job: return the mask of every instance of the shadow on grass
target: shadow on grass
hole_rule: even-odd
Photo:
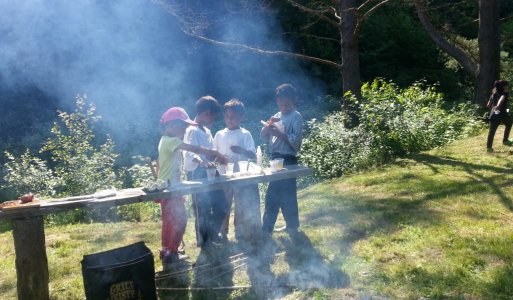
[[[280,238],[280,242],[284,247],[286,252],[285,259],[289,266],[290,272],[283,275],[284,279],[278,278],[278,282],[282,280],[286,282],[290,285],[300,289],[306,289],[315,288],[319,289],[326,288],[342,288],[349,285],[349,277],[344,273],[339,270],[335,264],[328,264],[319,252],[315,249],[310,240],[303,232],[298,232],[289,235],[290,239],[284,238]]]
[[[9,221],[3,220],[1,221],[0,222],[0,233],[2,233],[10,231],[12,229],[11,224]]]
[[[320,227],[339,224],[346,229],[346,234],[339,244],[343,249],[348,250],[354,242],[371,235],[376,232],[391,233],[399,229],[398,224],[423,224],[428,225],[442,220],[441,213],[426,207],[426,203],[443,200],[452,196],[474,195],[489,189],[497,196],[505,207],[513,211],[513,202],[510,196],[503,192],[503,188],[508,187],[512,184],[505,175],[513,175],[513,170],[507,168],[468,163],[449,158],[442,158],[425,154],[419,154],[411,156],[412,160],[427,166],[436,174],[442,174],[440,168],[447,165],[461,169],[468,175],[466,180],[447,178],[441,181],[434,178],[419,176],[411,173],[401,174],[399,178],[392,179],[399,182],[396,187],[390,188],[386,193],[394,196],[369,196],[355,192],[345,192],[343,196],[332,191],[323,194],[323,201],[326,205],[304,216],[309,226]],[[318,198],[314,191],[305,191],[302,197],[310,199]],[[387,184],[386,179],[380,179],[371,185]],[[482,176],[481,171],[493,172],[493,176]]]
[[[323,230],[328,227],[333,228],[342,227],[344,235],[332,242],[341,248],[341,255],[351,255],[350,250],[357,241],[376,235],[390,235],[407,225],[429,226],[446,222],[442,205],[435,205],[433,210],[428,203],[436,202],[445,203],[446,199],[453,197],[465,197],[479,203],[475,195],[491,194],[497,197],[508,210],[513,211],[513,201],[511,195],[505,192],[506,188],[510,187],[513,170],[507,167],[465,162],[448,157],[440,157],[422,154],[409,157],[415,162],[411,165],[422,164],[429,168],[433,174],[406,172],[395,172],[388,176],[375,176],[366,180],[363,192],[355,188],[338,194],[335,186],[329,186],[322,194],[322,207],[312,209],[310,213],[304,215],[305,223],[314,230]],[[473,260],[471,264],[446,268],[438,265],[426,268],[416,265],[408,266],[408,260],[402,263],[402,273],[393,275],[386,272],[376,274],[376,280],[385,284],[395,284],[400,281],[399,286],[408,287],[413,295],[440,298],[452,297],[463,298],[468,295],[488,296],[492,299],[511,299],[513,295],[513,268],[509,264],[494,271],[493,280],[481,280],[475,277],[473,271]],[[472,245],[476,244],[475,240],[464,241],[456,237],[456,243],[448,250],[451,255],[478,252],[471,258],[483,264],[488,257],[492,256],[506,262],[511,261],[511,251],[499,239],[487,242],[478,242],[482,247],[486,246],[484,250],[473,249]],[[315,201],[320,200],[316,189],[304,191],[303,196],[314,203],[307,204],[315,208]],[[470,206],[467,215],[476,219],[486,217]],[[454,174],[446,169],[452,168],[459,172],[454,178],[446,174]]]
[[[16,292],[17,290],[17,288],[16,281],[3,281],[5,282],[0,282],[0,291],[2,291],[2,294],[5,294],[6,291],[12,291]]]
[[[413,200],[409,197],[401,197],[377,199],[376,197],[364,196],[360,194],[346,192],[343,197],[335,193],[323,194],[323,201],[327,205],[303,216],[308,227],[323,229],[327,227],[340,227],[344,228],[344,234],[342,238],[332,242],[340,249],[342,255],[348,255],[353,244],[358,241],[379,232],[379,233],[390,234],[400,229],[400,224],[429,224],[433,222],[438,222],[442,217],[439,212],[425,208],[425,202],[431,200],[422,198]],[[306,197],[312,197],[306,193],[302,195]]]
[[[249,247],[235,243],[230,243],[220,246],[210,246],[202,249],[195,263],[190,267],[184,267],[179,270],[168,270],[161,272],[157,275],[157,286],[159,290],[159,296],[163,299],[227,299],[231,298],[242,299],[276,299],[286,296],[298,289],[304,290],[330,288],[342,288],[347,286],[349,282],[348,276],[342,272],[334,265],[329,264],[313,246],[308,237],[303,233],[297,233],[288,238],[280,237],[278,243],[272,238],[266,239],[256,247]],[[282,253],[277,253],[278,249],[285,250],[285,261],[289,266],[287,273],[276,276],[271,270],[271,266]],[[250,285],[238,283],[234,283],[234,279],[239,277],[235,272],[246,272]]]
[[[325,260],[319,252],[315,249],[307,236],[302,232],[290,234],[288,237],[279,236],[276,242],[273,238],[268,238],[261,246],[257,255],[250,258],[248,265],[248,274],[254,291],[258,299],[278,299],[286,296],[296,290],[303,290],[333,288],[343,288],[348,286],[349,282],[349,277],[344,273],[339,270],[335,264],[331,264]],[[285,261],[288,265],[288,271],[277,276],[272,271],[270,267],[280,254],[276,252],[281,249],[285,250]]]
[[[491,189],[493,193],[497,195],[502,203],[506,207],[511,211],[513,211],[513,200],[501,190],[502,185],[498,185],[496,179],[501,175],[513,175],[513,170],[510,168],[499,167],[487,165],[469,163],[460,161],[449,157],[444,158],[425,154],[418,154],[411,157],[414,160],[427,166],[435,173],[440,173],[438,166],[442,165],[462,168],[471,177],[472,182],[464,184],[469,185],[479,185],[483,183]],[[487,177],[478,173],[481,171],[487,171],[496,173],[498,175],[491,177]],[[457,193],[462,190],[455,186],[453,193]],[[510,185],[509,181],[503,185]]]
[[[219,247],[212,245],[202,248],[195,263],[195,267],[193,273],[193,277],[192,288],[200,288],[200,289],[191,291],[191,299],[197,300],[204,299],[228,299],[232,291],[231,289],[205,290],[200,290],[203,288],[216,287],[220,288],[233,286],[234,266],[237,266],[237,262],[232,261],[232,248],[229,243],[225,245],[229,247]]]
[[[158,273],[156,279],[159,295],[161,299],[192,299],[197,300],[206,299],[211,300],[232,298],[234,291],[240,297],[245,299],[258,298],[250,288],[245,286],[235,286],[233,281],[235,272],[240,269],[244,270],[247,266],[248,256],[240,250],[240,244],[228,242],[222,245],[212,244],[202,248],[195,262],[191,265],[183,265],[179,266],[175,269],[168,269]]]
[[[190,284],[190,279],[188,273],[190,266],[189,262],[183,260],[183,262],[167,265],[163,265],[164,270],[161,272],[159,272],[156,278],[156,285],[159,299],[189,299],[189,292],[188,288]]]
[[[489,293],[488,297],[491,299],[513,299],[513,267],[510,263],[509,265],[503,266],[499,268],[494,272],[493,277],[494,280],[487,284],[487,290]]]

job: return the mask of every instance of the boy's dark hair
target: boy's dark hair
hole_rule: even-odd
[[[508,86],[509,86],[508,81],[504,80],[496,80],[494,83],[494,85],[493,94],[497,94],[502,95],[505,93],[504,90],[505,87]]]
[[[224,112],[226,112],[228,110],[232,110],[238,114],[240,115],[244,115],[245,113],[245,107],[243,103],[239,100],[235,98],[230,100],[224,104]]]
[[[293,85],[289,84],[282,84],[276,88],[276,92],[275,97],[278,98],[287,99],[291,100],[295,102],[297,100],[298,96],[296,88]]]
[[[195,107],[196,107],[196,113],[198,114],[204,112],[209,112],[213,114],[219,114],[221,111],[221,107],[219,103],[214,97],[210,96],[203,96],[197,100]]]

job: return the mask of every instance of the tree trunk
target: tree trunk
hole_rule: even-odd
[[[476,79],[474,98],[474,103],[482,106],[486,106],[486,101],[491,92],[492,87],[495,80],[499,79],[500,73],[500,39],[499,0],[479,0],[479,31],[478,35],[479,55],[479,68]]]
[[[420,0],[414,0],[418,15],[422,25],[426,31],[437,45],[444,51],[457,60],[460,64],[475,80],[475,89],[473,102],[478,105],[485,106],[487,98],[491,91],[494,80],[499,79],[500,63],[500,53],[499,0],[479,0],[479,30],[478,34],[479,62],[478,64],[473,63],[469,56],[456,46],[447,42],[431,23],[423,6]]]
[[[420,21],[422,26],[436,45],[442,50],[452,57],[462,66],[465,71],[475,78],[477,73],[478,68],[477,64],[473,61],[471,57],[455,45],[450,43],[440,34],[432,23],[426,11],[427,11],[420,0],[414,0],[414,2],[417,12]]]
[[[350,92],[359,100],[361,97],[360,73],[359,48],[358,37],[356,33],[357,21],[357,0],[342,0],[339,2],[340,6],[340,25],[339,25],[341,45],[341,74],[343,82],[343,94]],[[343,97],[344,104],[344,109],[348,112],[351,117],[352,126],[357,123],[356,117],[357,113],[354,107],[350,105],[345,97]]]

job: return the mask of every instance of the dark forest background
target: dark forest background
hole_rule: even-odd
[[[71,111],[77,94],[86,94],[89,101],[97,105],[97,112],[103,119],[95,129],[100,140],[106,133],[112,137],[121,156],[119,163],[128,165],[133,155],[155,156],[158,137],[158,118],[165,109],[174,105],[184,106],[193,116],[194,100],[207,93],[224,103],[233,97],[241,98],[248,107],[247,127],[251,127],[274,110],[273,90],[279,83],[290,82],[299,87],[303,107],[311,106],[318,115],[307,113],[307,117],[322,117],[323,109],[331,110],[340,108],[329,104],[326,96],[341,97],[342,85],[339,70],[332,67],[279,56],[266,56],[238,50],[231,50],[200,41],[184,34],[173,16],[155,2],[142,1],[79,1],[72,5],[64,1],[43,5],[23,5],[8,1],[0,5],[6,16],[0,24],[2,39],[0,60],[0,152],[9,151],[17,155],[26,149],[37,151],[50,134],[50,128],[58,118],[58,110]],[[420,25],[414,6],[410,1],[389,1],[366,19],[360,33],[361,82],[382,78],[405,88],[418,80],[437,85],[447,103],[472,101],[473,81],[454,60],[438,49]],[[338,31],[283,1],[266,1],[266,7],[254,13],[244,14],[230,6],[230,1],[192,1],[197,5],[206,6],[217,19],[228,23],[211,29],[214,36],[229,33],[237,36],[244,32],[248,43],[276,50],[281,49],[338,61],[340,54]],[[477,46],[478,15],[478,0],[426,1],[429,13],[438,28],[451,32],[471,48]],[[512,80],[513,52],[513,1],[503,0],[501,4],[502,72],[506,79]],[[5,162],[5,156],[1,155],[0,162]]]

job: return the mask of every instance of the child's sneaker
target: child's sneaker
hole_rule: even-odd
[[[494,151],[494,149],[492,148],[487,148],[487,152],[489,153],[493,153]]]
[[[178,263],[189,258],[187,257],[189,256],[171,252],[168,250],[161,250],[160,253],[160,258],[164,264],[173,264]]]
[[[183,240],[182,240],[180,245],[178,249],[178,253],[184,255],[185,255],[185,244]]]
[[[513,145],[513,141],[509,140],[505,140],[507,141],[503,141],[503,145],[512,146]]]
[[[273,231],[276,232],[283,232],[287,230],[287,227],[285,226],[281,226],[283,227],[274,228]]]

